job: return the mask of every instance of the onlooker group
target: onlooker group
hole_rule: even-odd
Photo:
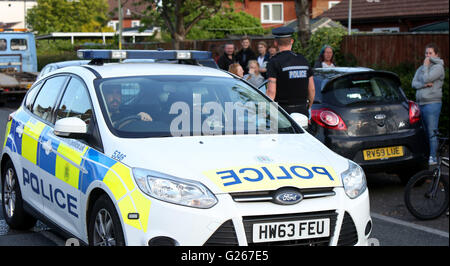
[[[273,46],[268,47],[267,42],[261,41],[258,44],[258,57],[250,47],[251,41],[248,37],[243,37],[241,40],[242,49],[235,54],[235,47],[233,43],[226,43],[224,46],[224,52],[217,61],[219,68],[230,72],[246,80],[250,83],[257,87],[258,87],[266,80],[267,65],[268,61],[277,53],[277,48]]]
[[[256,87],[259,87],[268,77],[268,64],[278,51],[277,46],[268,46],[266,42],[260,41],[257,46],[258,56],[255,53],[250,47],[251,41],[248,37],[243,37],[241,40],[241,44],[242,48],[235,54],[236,49],[233,43],[226,43],[224,46],[224,53],[218,60],[218,66],[222,69],[234,74],[244,79]],[[322,68],[335,67],[336,65],[334,61],[334,52],[331,46],[328,45],[324,45],[321,50],[317,59],[314,65],[314,68]],[[306,90],[310,94],[311,89],[306,85],[302,84],[302,86],[307,88]],[[276,39],[275,43],[279,45],[280,40],[279,35]],[[302,99],[306,101],[304,98],[314,98],[302,95]],[[307,74],[309,79],[311,74]],[[301,106],[305,105],[302,101]],[[305,110],[301,110],[304,114]],[[279,93],[284,94],[284,91]],[[274,94],[269,96],[274,97]]]

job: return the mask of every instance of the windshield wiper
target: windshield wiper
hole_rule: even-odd
[[[296,133],[295,129],[293,127],[290,127],[286,128],[279,128],[278,131],[279,134],[287,134]]]

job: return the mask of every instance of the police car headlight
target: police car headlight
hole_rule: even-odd
[[[199,182],[181,179],[145,169],[137,168],[133,168],[133,175],[140,189],[146,194],[157,199],[167,202],[192,207],[205,209],[213,207],[218,202],[216,197],[210,192],[208,188]]]
[[[349,160],[349,168],[341,174],[342,181],[344,186],[344,189],[348,197],[352,199],[356,198],[362,194],[366,190],[367,186],[365,174],[362,168],[357,164]]]

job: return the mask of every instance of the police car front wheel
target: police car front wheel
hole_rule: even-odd
[[[12,229],[25,230],[32,228],[36,223],[36,219],[27,213],[24,209],[24,203],[21,192],[15,169],[11,161],[7,161],[3,169],[2,178],[2,207],[4,216],[7,223]]]
[[[95,203],[90,217],[89,228],[89,244],[95,246],[121,246],[125,245],[123,233],[118,215],[111,200],[105,195],[99,198]]]

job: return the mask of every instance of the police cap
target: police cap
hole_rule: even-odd
[[[272,33],[275,37],[276,38],[284,38],[291,37],[294,32],[294,30],[292,28],[284,26],[280,27],[272,29]]]

